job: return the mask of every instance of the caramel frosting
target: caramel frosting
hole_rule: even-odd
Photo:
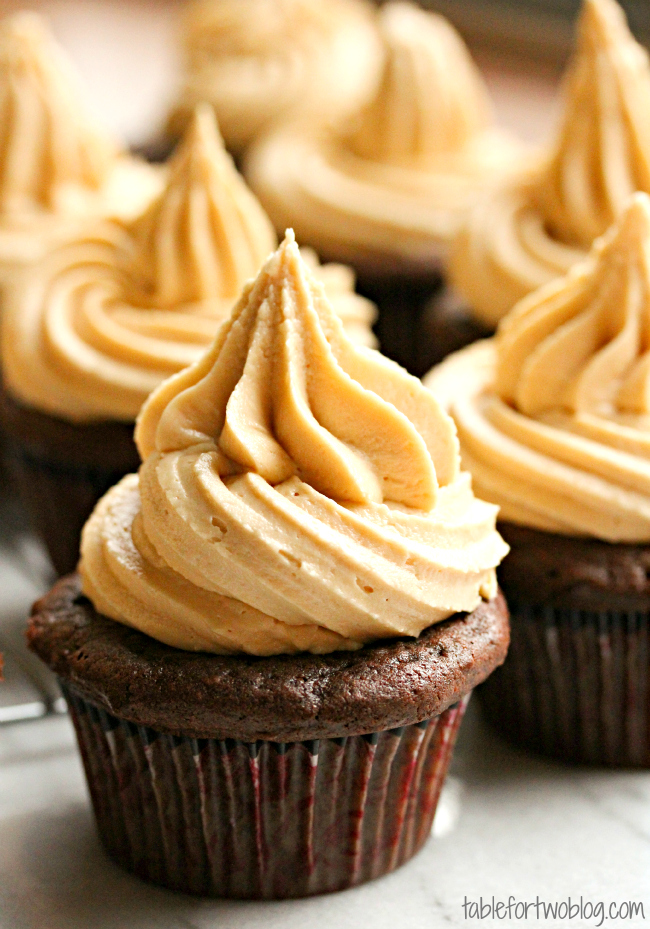
[[[46,245],[67,236],[79,219],[89,215],[131,217],[141,210],[161,188],[162,171],[125,154],[115,142],[95,127],[84,111],[71,66],[36,14],[20,13],[0,20],[0,264],[36,259]]]
[[[566,77],[564,114],[555,145],[545,163],[525,178],[487,195],[472,213],[453,246],[450,273],[451,281],[482,321],[493,326],[519,299],[566,271],[587,252],[594,239],[604,233],[620,213],[631,194],[639,189],[650,193],[650,129],[646,115],[650,108],[650,70],[647,53],[630,34],[622,9],[612,0],[584,0],[578,27],[577,48]]]
[[[200,0],[189,8],[185,21],[186,73],[180,101],[170,120],[172,132],[183,126],[197,103],[205,100],[214,106],[226,143],[231,150],[240,151],[274,122],[295,118],[323,123],[336,121],[356,111],[374,91],[381,66],[382,52],[371,6],[359,0]]]
[[[146,397],[165,378],[195,361],[208,348],[247,280],[253,277],[276,243],[271,224],[223,148],[210,107],[199,107],[183,142],[170,163],[167,187],[143,214],[127,226],[107,223],[93,228],[76,241],[59,248],[7,284],[3,317],[3,373],[8,390],[25,404],[77,423],[104,419],[133,421]],[[315,254],[310,258],[353,336],[370,345],[374,306],[353,292],[354,280],[345,267],[319,266]]]
[[[163,383],[144,405],[135,432],[143,463],[138,474],[127,477],[103,498],[83,532],[81,568],[84,590],[99,611],[178,648],[219,652],[246,652],[259,655],[298,651],[329,652],[396,635],[416,636],[425,628],[459,611],[470,611],[495,592],[495,567],[507,549],[495,529],[496,508],[474,498],[468,474],[461,474],[454,424],[417,380],[376,352],[352,346],[328,301],[323,285],[313,276],[290,234],[248,285],[209,351],[192,367]]]
[[[500,505],[502,518],[529,527],[567,535],[588,536],[612,542],[650,542],[650,197],[642,192],[634,196],[611,231],[596,243],[588,257],[567,274],[525,298],[502,320],[496,337],[454,354],[426,377],[425,383],[452,414],[458,428],[463,464],[472,473],[477,494]]]
[[[254,145],[245,162],[246,175],[278,229],[293,224],[299,238],[331,258],[347,261],[375,273],[402,271],[430,273],[480,190],[512,168],[515,157],[521,157],[521,147],[492,126],[492,114],[484,84],[460,37],[444,18],[404,2],[390,2],[380,9],[379,24],[386,50],[385,68],[375,96],[355,118],[336,131],[317,132],[300,125],[282,126]]]

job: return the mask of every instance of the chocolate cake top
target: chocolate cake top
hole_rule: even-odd
[[[27,633],[29,645],[57,674],[84,697],[119,718],[163,732],[197,738],[234,738],[245,741],[270,740],[282,742],[356,735],[412,724],[438,715],[485,679],[505,658],[509,640],[508,611],[502,594],[468,614],[460,614],[427,629],[416,639],[402,638],[382,641],[355,651],[316,655],[306,653],[259,658],[245,655],[225,656],[189,652],[169,647],[97,613],[80,591],[79,577],[72,575],[59,581],[52,590],[35,604]]]

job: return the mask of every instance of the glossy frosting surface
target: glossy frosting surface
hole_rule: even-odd
[[[453,355],[429,374],[424,381],[454,417],[460,439],[463,464],[472,473],[477,493],[500,505],[503,519],[530,527],[570,535],[589,536],[612,542],[650,542],[650,198],[641,192],[633,197],[615,227],[596,243],[588,257],[564,276],[523,299],[501,322],[496,337]]]
[[[495,566],[507,550],[494,528],[496,509],[474,498],[468,475],[461,473],[454,424],[417,380],[376,352],[352,346],[320,285],[289,236],[242,295],[211,349],[192,367],[162,384],[143,407],[135,433],[143,463],[138,476],[129,476],[102,500],[83,533],[81,569],[85,591],[100,611],[179,648],[260,654],[351,649],[373,640],[402,634],[413,635],[458,611],[472,609],[495,593]]]
[[[639,189],[650,193],[650,126],[646,117],[650,106],[650,69],[647,52],[632,38],[622,10],[614,0],[585,0],[578,26],[576,51],[565,78],[564,112],[556,141],[544,164],[527,176],[487,196],[475,209],[454,244],[450,270],[453,284],[483,321],[492,326],[523,296],[566,271],[587,252],[595,238],[604,233],[621,212],[630,195]]]

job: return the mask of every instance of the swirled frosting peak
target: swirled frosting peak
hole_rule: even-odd
[[[67,62],[35,13],[20,13],[0,21],[0,211],[7,213],[29,210],[52,210],[57,208],[57,196],[64,185],[74,185],[97,190],[105,183],[117,155],[116,146],[90,124],[80,105],[73,75]]]
[[[499,331],[498,346],[497,391],[505,401],[528,416],[539,416],[554,410],[577,415],[615,416],[626,413],[646,414],[650,412],[650,198],[645,194],[636,194],[611,232],[596,244],[590,257],[564,278],[523,301],[503,322]]]
[[[276,246],[275,233],[264,211],[237,171],[219,136],[212,109],[205,104],[197,108],[184,138],[172,160],[166,188],[145,213],[130,225],[137,256],[131,270],[134,282],[140,290],[140,297],[152,305],[163,308],[214,300],[235,301],[244,283],[256,274],[263,261]]]
[[[577,49],[566,79],[566,104],[562,124],[550,163],[534,189],[534,198],[550,230],[560,241],[588,248],[596,237],[604,233],[619,215],[627,199],[637,190],[650,191],[650,125],[646,114],[650,111],[650,70],[648,54],[634,39],[628,28],[623,10],[614,0],[584,0],[578,31]]]
[[[650,193],[650,66],[647,52],[635,41],[628,28],[623,11],[614,0],[583,0],[576,50],[566,76],[563,118],[555,143],[542,164],[523,177],[509,183],[479,201],[453,245],[450,267],[451,282],[483,321],[493,326],[525,295],[566,272],[577,261],[584,257],[595,238],[604,233],[621,213],[631,195],[639,189]]]
[[[424,628],[461,610],[470,610],[495,591],[495,567],[507,549],[494,529],[496,509],[473,497],[468,474],[461,474],[453,423],[417,380],[372,350],[353,348],[328,302],[325,291],[303,260],[290,233],[244,292],[209,352],[192,367],[161,385],[143,407],[135,434],[143,461],[139,475],[126,478],[101,501],[83,533],[81,567],[84,590],[101,612],[183,649],[262,654],[359,648],[365,642],[396,635],[418,635]]]
[[[426,383],[452,414],[457,424],[464,466],[470,468],[478,493],[501,506],[501,516],[510,521],[548,531],[571,535],[585,535],[613,542],[650,542],[650,197],[643,192],[634,195],[615,226],[594,245],[588,257],[566,275],[524,298],[501,322],[496,337],[453,355],[427,377]]]
[[[299,238],[330,259],[349,262],[371,277],[396,274],[427,277],[436,273],[451,241],[481,190],[493,186],[522,159],[522,146],[492,124],[487,91],[458,34],[442,17],[406,2],[388,2],[377,13],[386,53],[381,82],[370,102],[345,124],[327,131],[303,124],[280,125],[253,144],[246,157],[245,174],[277,228],[294,227]]]
[[[358,110],[370,96],[378,79],[382,56],[373,6],[358,0],[200,0],[190,5],[185,20],[184,40],[187,70],[180,102],[170,121],[173,130],[184,124],[193,106],[200,101],[207,101],[214,106],[227,144],[232,149],[242,149],[272,123],[297,118],[322,125],[339,120]]]
[[[457,467],[457,446],[451,422],[416,389],[411,377],[379,355],[360,354],[349,342],[317,279],[311,275],[290,232],[279,250],[268,261],[252,286],[248,286],[211,352],[187,377],[201,379],[169,403],[168,391],[178,389],[178,383],[167,383],[143,409],[135,436],[144,459],[154,447],[163,453],[212,439],[219,450],[219,471],[224,475],[251,469],[273,485],[298,474],[318,491],[334,499],[362,503],[391,501],[426,510],[434,505],[438,483],[453,480]],[[158,423],[161,402],[166,407]],[[155,441],[152,434],[152,422],[156,425]]]
[[[387,53],[382,81],[374,98],[360,115],[354,129],[347,138],[347,146],[362,158],[378,162],[425,167],[446,154],[458,151],[491,125],[492,117],[491,107],[483,81],[462,40],[450,23],[440,15],[428,13],[408,2],[390,2],[381,12],[379,22]]]

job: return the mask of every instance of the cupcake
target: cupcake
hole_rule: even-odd
[[[292,897],[343,889],[389,872],[411,857],[426,840],[468,693],[504,658],[508,639],[507,610],[495,582],[495,567],[507,549],[495,529],[496,508],[473,497],[468,474],[461,473],[454,424],[417,380],[374,351],[353,346],[290,234],[244,291],[211,348],[198,363],[162,384],[143,406],[135,434],[143,465],[104,496],[84,529],[80,573],[64,579],[35,607],[28,633],[30,645],[62,679],[74,720],[102,841],[113,859],[143,877],[180,891],[234,897]]]
[[[316,120],[321,124],[337,122],[362,106],[374,90],[381,66],[382,52],[371,5],[359,0],[200,0],[189,6],[184,22],[185,75],[179,101],[169,120],[169,131],[175,136],[183,129],[197,103],[208,102],[214,107],[226,144],[231,151],[239,153],[272,124],[292,118]]]
[[[650,192],[650,132],[647,127],[647,113],[650,106],[650,67],[647,53],[631,36],[623,11],[614,0],[584,0],[578,25],[577,48],[565,79],[564,112],[555,144],[545,163],[524,178],[504,185],[483,197],[470,216],[453,245],[449,272],[451,285],[467,303],[479,329],[494,329],[502,316],[527,294],[563,274],[587,254],[593,241],[607,230],[618,217],[631,194],[638,190]]]
[[[84,111],[71,67],[37,15],[33,13],[19,13],[0,20],[0,286],[10,270],[35,260],[54,244],[77,234],[81,223],[90,217],[111,216],[128,219],[142,211],[162,187],[164,176],[159,168],[154,168],[120,150],[119,145],[96,127]]]
[[[380,9],[379,26],[387,54],[381,81],[371,102],[346,125],[327,132],[295,123],[278,127],[254,145],[245,159],[244,172],[278,230],[293,226],[300,241],[315,247],[321,256],[350,263],[359,273],[362,289],[380,305],[380,341],[383,352],[409,366],[413,352],[413,316],[436,284],[450,242],[480,190],[508,172],[523,153],[520,145],[494,127],[486,88],[459,35],[445,19],[409,3],[391,2]]]
[[[98,498],[124,474],[137,469],[138,459],[132,436],[134,421],[146,397],[164,378],[183,369],[203,354],[229,313],[245,282],[254,275],[277,242],[271,224],[224,150],[210,107],[199,108],[183,142],[170,165],[166,188],[144,213],[131,222],[86,226],[80,238],[56,249],[8,283],[2,327],[4,388],[0,408],[0,421],[8,437],[9,452],[36,529],[44,539],[57,572],[66,573],[76,567],[80,531]],[[315,255],[309,257],[354,337],[372,345],[373,305],[353,292],[354,276],[341,266],[320,266]]]
[[[512,646],[504,668],[483,692],[483,702],[490,719],[514,742],[567,760],[650,766],[650,684],[647,661],[650,627],[650,197],[640,192],[632,197],[617,223],[568,274],[524,298],[501,322],[496,337],[457,352],[430,373],[424,382],[452,414],[457,425],[463,464],[471,473],[478,495],[500,505],[500,530],[512,548],[498,575],[512,612]]]

